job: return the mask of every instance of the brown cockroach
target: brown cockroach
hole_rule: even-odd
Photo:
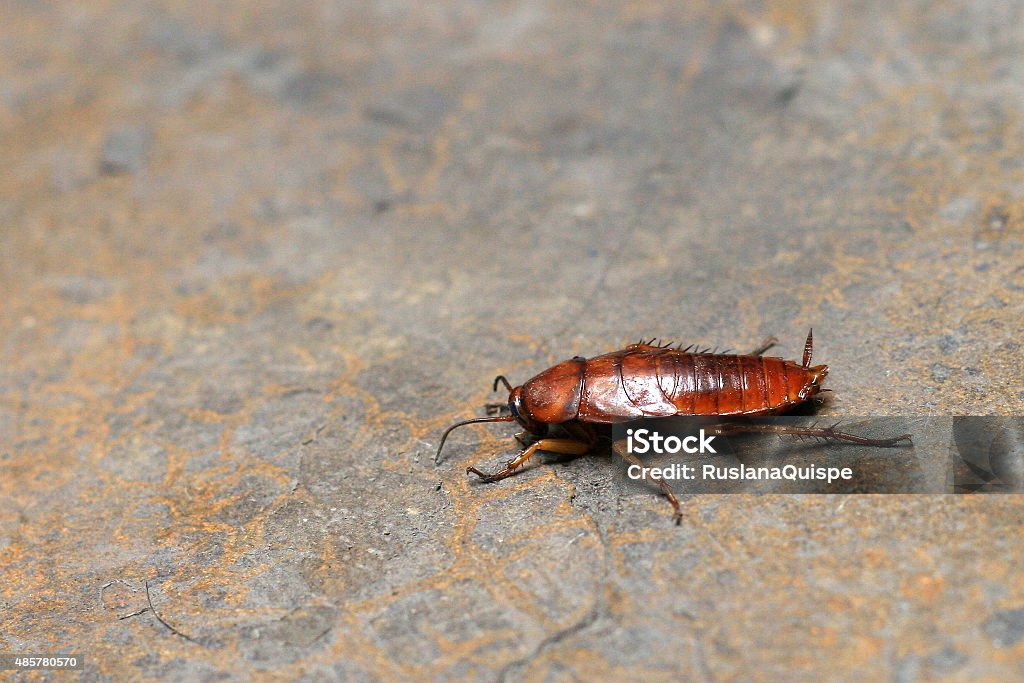
[[[500,381],[508,390],[507,415],[465,420],[449,426],[442,436],[434,462],[438,463],[447,436],[456,428],[470,424],[490,422],[517,422],[526,430],[515,437],[524,448],[499,471],[489,474],[469,466],[466,471],[489,483],[508,477],[538,451],[580,456],[592,450],[599,441],[595,427],[644,417],[687,416],[747,417],[784,413],[810,400],[823,390],[820,385],[828,373],[827,365],[810,366],[814,334],[808,333],[801,363],[761,355],[778,341],[771,336],[750,354],[718,353],[714,350],[656,344],[654,339],[588,359],[578,356],[550,368],[514,388],[502,374],[494,379],[493,391]],[[708,433],[722,435],[743,432],[767,432],[847,441],[870,446],[892,446],[911,439],[909,433],[888,439],[865,438],[829,427],[734,423],[724,422],[705,429]],[[681,507],[670,487],[663,479],[652,477],[673,506],[677,524],[681,521]],[[618,446],[614,450],[632,464],[643,466],[638,457]],[[568,438],[548,438],[549,428],[557,424],[568,434]]]

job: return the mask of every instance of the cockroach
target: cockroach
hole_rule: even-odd
[[[514,388],[502,374],[494,378],[493,391],[501,383],[509,392],[506,415],[465,420],[449,426],[443,434],[434,461],[439,465],[444,444],[452,430],[472,423],[517,422],[525,431],[514,436],[524,448],[500,470],[489,474],[471,466],[466,470],[488,483],[508,477],[538,451],[575,456],[590,452],[599,442],[597,427],[644,417],[703,416],[729,418],[783,414],[811,400],[822,391],[821,385],[828,373],[828,365],[811,365],[814,331],[808,331],[801,363],[762,355],[778,341],[771,336],[749,354],[719,353],[715,350],[657,344],[655,339],[640,341],[623,349],[590,358],[576,357],[555,365]],[[907,434],[885,439],[866,438],[829,427],[757,424],[725,421],[704,430],[717,435],[745,432],[767,432],[846,441],[869,446],[889,447],[912,438]],[[681,523],[681,510],[678,500],[664,479],[653,477],[674,508],[676,524]],[[622,447],[614,450],[632,464],[642,466],[642,461]],[[568,437],[549,438],[549,429],[558,424]]]

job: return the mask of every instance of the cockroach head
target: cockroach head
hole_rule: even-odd
[[[522,386],[517,386],[511,390],[508,403],[509,412],[522,427],[530,434],[536,435],[545,433],[547,430],[546,425],[540,423],[530,417],[530,413],[526,408],[523,402],[522,391]]]
[[[443,432],[435,457],[435,464],[440,464],[442,450],[449,435],[453,430],[466,425],[497,422],[517,422],[521,425],[531,434],[544,434],[546,430],[546,425],[533,420],[523,402],[521,385],[513,388],[504,376],[499,375],[494,382],[494,390],[496,391],[499,383],[503,383],[509,390],[509,396],[507,406],[509,414],[499,414],[503,411],[494,410],[495,404],[488,404],[487,408],[489,417],[468,419],[452,424]]]

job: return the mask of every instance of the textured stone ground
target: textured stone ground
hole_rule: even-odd
[[[773,333],[791,358],[813,324],[819,359],[831,365],[829,415],[1020,414],[1024,283],[1024,12],[1021,3],[767,3],[271,3],[6,3],[0,6],[0,572],[0,652],[71,651],[87,654],[86,681],[134,678],[568,680],[578,679],[809,680],[1005,680],[1024,676],[1024,583],[1020,567],[1022,502],[1018,496],[688,496],[680,528],[656,494],[620,495],[609,461],[596,457],[532,468],[496,486],[469,482],[464,466],[506,458],[511,428],[469,428],[454,436],[441,468],[431,458],[443,426],[480,413],[498,371],[519,382],[559,359],[605,351],[645,334],[746,349]],[[145,612],[147,579],[157,612],[188,641]]]

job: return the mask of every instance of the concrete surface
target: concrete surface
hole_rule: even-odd
[[[457,418],[481,415],[495,373],[521,381],[561,358],[604,352],[645,334],[744,349],[775,333],[783,356],[797,357],[808,326],[816,329],[816,358],[831,365],[829,415],[1020,414],[1024,282],[1024,9],[1020,2],[836,3],[770,1],[759,3],[592,2],[299,3],[115,2],[0,4],[0,289],[0,651],[84,653],[83,680],[228,679],[702,680],[1005,680],[1024,676],[1024,591],[1019,496],[692,496],[678,529],[658,495],[612,496],[612,465],[597,456],[528,470],[495,486],[468,481],[465,465],[501,463],[513,445],[507,425],[464,429],[453,438],[441,468],[431,462],[440,430]],[[184,639],[144,610],[147,579],[157,611]]]

